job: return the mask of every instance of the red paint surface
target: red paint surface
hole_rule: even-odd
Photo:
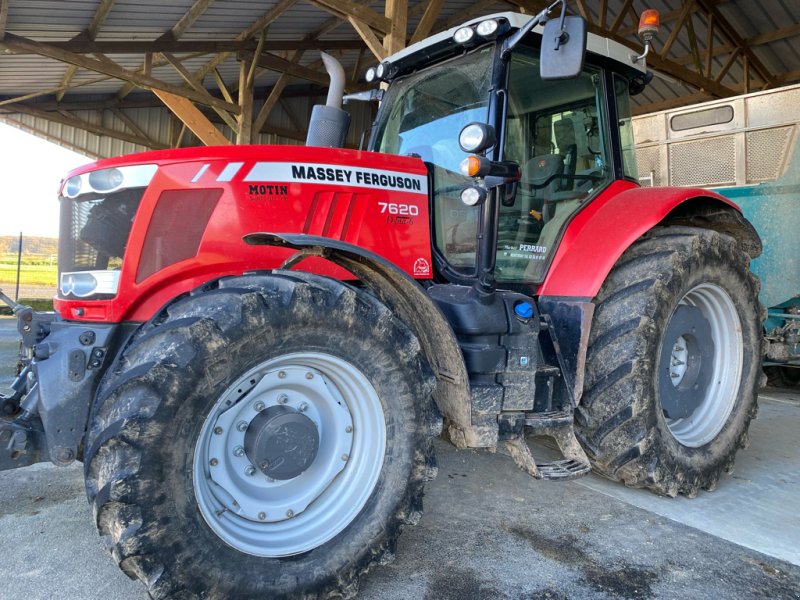
[[[698,198],[709,198],[739,209],[734,203],[720,195],[710,191],[697,188],[641,188],[628,181],[615,181],[571,221],[558,248],[545,280],[537,291],[537,295],[582,297],[591,298],[595,296],[616,261],[633,242],[658,223],[680,204]]]
[[[392,190],[315,181],[299,183],[275,183],[288,186],[287,194],[259,200],[251,197],[245,177],[256,162],[292,162],[300,165],[319,164],[339,165],[356,169],[373,169],[428,177],[422,160],[351,150],[285,146],[231,146],[227,147],[204,147],[144,153],[100,161],[72,171],[69,176],[98,169],[136,164],[159,164],[159,169],[143,196],[131,231],[121,271],[118,297],[111,300],[84,301],[55,299],[56,310],[66,319],[110,322],[147,320],[169,300],[218,276],[239,274],[251,270],[278,268],[295,251],[265,246],[250,246],[241,241],[244,235],[255,232],[300,233],[323,236],[357,245],[384,257],[417,279],[431,278],[432,270],[423,273],[419,266],[431,265],[428,198],[426,192]],[[151,218],[163,191],[183,189],[221,189],[222,193],[203,233],[196,255],[168,266],[137,282],[136,275]],[[312,258],[299,263],[302,270],[342,279],[354,279],[349,273],[322,259]],[[381,212],[380,202],[417,206],[418,214],[399,223],[387,212]],[[215,181],[225,166],[233,162],[244,163],[230,183]],[[191,181],[206,162],[211,164],[196,182]],[[198,217],[189,213],[186,220]]]

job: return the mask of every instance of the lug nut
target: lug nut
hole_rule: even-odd
[[[353,427],[351,426],[347,426],[345,429],[346,433],[351,433],[353,431]]]
[[[216,426],[213,431],[215,435],[221,435],[223,432],[223,428],[219,426]]]
[[[262,521],[266,519],[266,513],[264,512],[259,512],[258,516],[259,520],[263,520]]]
[[[349,455],[347,454],[343,454],[341,458],[342,458],[343,461],[348,461],[349,459]]]
[[[278,398],[278,403],[281,404],[285,404],[287,403],[289,399],[287,395],[283,394],[281,394]]]
[[[286,515],[288,518],[292,518],[294,515],[294,514],[293,510],[289,509],[288,511],[287,509]]]
[[[218,464],[218,459],[214,458],[211,458],[210,461],[210,465],[213,466],[217,466]]]
[[[242,432],[246,431],[246,430],[248,426],[247,422],[243,421],[239,421],[241,422],[238,422],[236,427],[238,431]]]
[[[243,447],[241,446],[237,446],[233,451],[234,456],[239,457],[243,456],[245,452]]]
[[[255,411],[260,412],[264,410],[265,406],[263,402],[259,401],[255,403],[253,407]]]
[[[305,376],[307,380],[308,378],[310,381],[314,377],[313,373],[309,372],[307,372]]]
[[[244,471],[247,476],[253,476],[256,472],[256,468],[251,465],[247,465],[249,466],[245,467]]]
[[[286,377],[286,372],[284,371],[280,371],[279,370],[278,377],[282,379]]]

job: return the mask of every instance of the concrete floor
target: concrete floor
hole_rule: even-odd
[[[375,600],[448,600],[621,598],[625,599],[674,598],[771,598],[800,600],[800,484],[797,477],[800,470],[800,394],[767,389],[762,396],[759,418],[751,427],[751,447],[739,453],[735,475],[723,477],[717,490],[694,499],[663,499],[591,476],[572,482],[537,482],[517,469],[506,455],[459,451],[438,441],[439,476],[426,489],[424,518],[402,534],[393,563],[373,569],[362,581],[360,598]],[[95,533],[84,494],[80,465],[62,469],[45,464],[0,474],[0,555],[5,558],[0,599],[41,599],[60,598],[144,600],[143,589],[116,569]],[[7,385],[11,336],[9,320],[0,319],[0,385]]]

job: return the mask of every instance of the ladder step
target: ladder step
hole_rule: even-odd
[[[578,478],[590,472],[591,468],[589,463],[576,460],[565,459],[556,461],[537,464],[540,478],[546,480],[568,480]]]
[[[525,425],[533,429],[546,429],[566,427],[572,428],[573,419],[573,415],[572,411],[548,411],[550,412],[532,413],[525,413]]]

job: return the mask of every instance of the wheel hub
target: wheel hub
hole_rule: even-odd
[[[314,422],[297,409],[284,405],[276,405],[258,413],[250,423],[245,433],[244,442],[244,450],[249,460],[266,476],[282,481],[293,479],[307,470],[316,458],[319,447],[319,432]]]
[[[668,419],[686,418],[693,414],[705,397],[713,375],[713,367],[714,345],[709,322],[698,308],[690,305],[679,305],[674,312],[664,335],[660,368],[659,389],[662,408]]]

